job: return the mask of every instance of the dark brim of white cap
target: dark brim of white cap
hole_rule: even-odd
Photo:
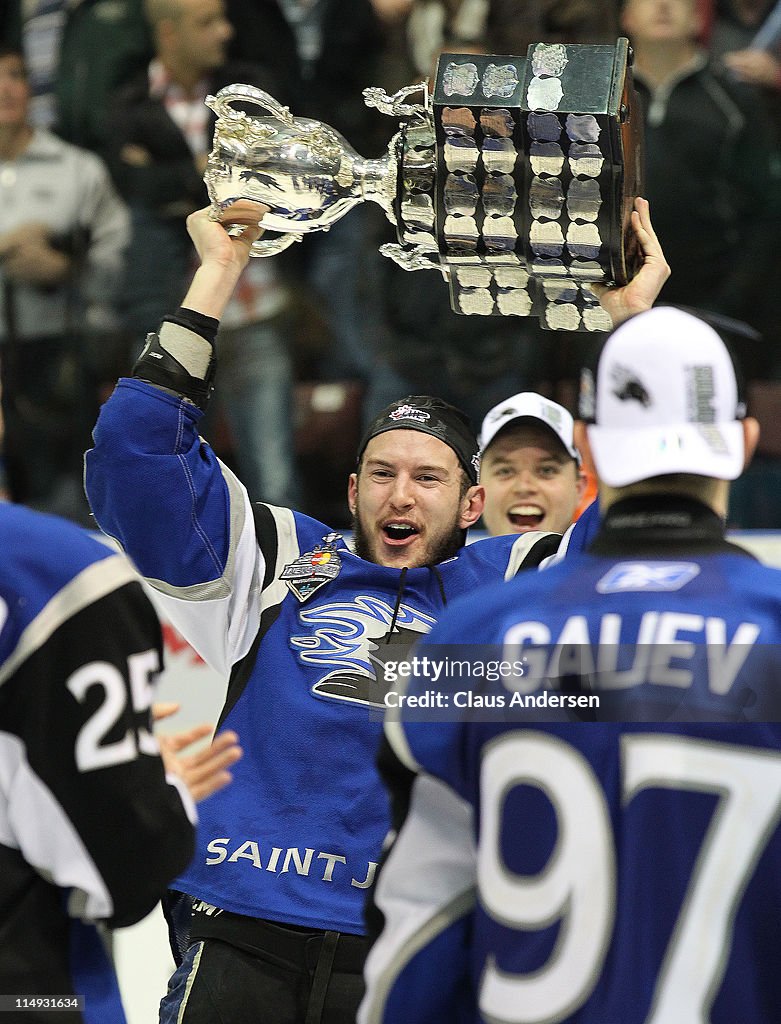
[[[744,462],[744,442],[743,425],[739,420],[724,423],[706,424],[682,424],[633,429],[610,428],[597,425],[587,426],[588,438],[599,480],[611,487],[620,487],[662,475],[682,473],[733,481],[742,473]]]

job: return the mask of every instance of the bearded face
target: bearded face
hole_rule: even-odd
[[[439,439],[419,431],[399,429],[376,435],[366,447],[358,473],[351,477],[348,498],[353,517],[356,552],[362,557],[379,565],[395,567],[416,567],[434,564],[453,556],[463,544],[465,530],[477,520],[482,509],[482,490],[478,487],[464,488],[465,475],[453,450]]]

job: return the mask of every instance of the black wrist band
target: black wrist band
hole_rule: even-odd
[[[185,307],[179,307],[176,313],[166,316],[164,320],[181,326],[202,336],[213,346],[215,345],[216,337],[219,326],[219,320]]]

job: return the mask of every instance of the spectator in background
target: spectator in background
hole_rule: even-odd
[[[731,78],[759,89],[770,111],[775,144],[781,149],[781,6],[777,0],[712,0],[714,7],[713,28],[710,36],[709,47],[714,60],[721,60]],[[749,368],[751,377],[781,379],[781,330],[779,326],[775,296],[771,287],[757,297],[751,322],[762,333],[762,343],[755,346],[755,355]],[[772,255],[764,279],[774,281],[781,270],[781,257],[776,250]],[[739,483],[738,492],[753,477],[763,463],[763,454],[760,450],[760,456]],[[763,425],[763,443],[772,443],[773,434],[766,421]],[[774,196],[758,197],[759,202],[770,207],[774,197],[778,201],[778,186]]]
[[[406,81],[399,81],[396,88],[408,84],[414,76],[427,75],[441,50],[470,50],[476,45],[486,48],[486,52],[525,55],[529,45],[536,42],[613,43],[617,34],[617,0],[539,0],[535,3],[519,3],[515,0],[371,0],[376,12],[388,29],[395,30],[401,25],[406,36],[409,76]]]
[[[719,58],[730,52],[752,50],[754,41],[768,17],[776,6],[778,0],[709,0],[711,10],[707,28],[706,41],[712,56]]]
[[[781,4],[776,0],[711,0],[713,7],[712,30],[708,37],[709,49],[713,58],[721,60],[733,78],[762,90],[773,117],[776,142],[781,141]]]
[[[480,436],[481,457],[480,482],[485,491],[485,503],[482,516],[485,529],[492,535],[549,531],[563,534],[572,523],[585,492],[586,476],[581,467],[581,458],[573,440],[574,419],[564,407],[533,391],[512,396],[492,409],[483,420]]]
[[[727,68],[740,80],[761,88],[777,91],[781,90],[781,10],[770,6],[769,11],[778,11],[771,22],[765,21],[757,33],[752,36],[747,47],[724,53],[722,58]]]
[[[626,0],[621,22],[635,49],[634,73],[646,123],[646,193],[654,209],[655,224],[674,274],[662,293],[662,300],[712,310],[753,324],[757,306],[769,287],[779,222],[779,167],[772,126],[759,93],[738,82],[713,63],[697,42],[702,23],[696,0]],[[675,278],[675,268],[686,268],[683,280]]]
[[[118,186],[131,207],[132,233],[123,312],[124,324],[138,336],[177,304],[195,267],[185,224],[186,216],[207,201],[203,177],[212,139],[214,117],[204,103],[206,96],[231,83],[243,82],[267,88],[272,84],[257,65],[229,65],[224,61],[233,30],[221,0],[147,0],[146,9],[155,39],[156,55],[148,67],[117,94],[113,124],[112,163]],[[288,300],[275,260],[253,259],[249,263],[221,326],[222,405],[231,428],[239,468],[253,499],[288,505],[295,497],[291,409],[292,367],[281,319]]]
[[[511,41],[511,53],[520,52],[525,54],[527,46],[532,42],[597,43],[614,43],[618,32],[618,0],[539,0],[535,3],[518,5],[516,0],[489,0],[490,13],[488,25],[492,42]],[[534,12],[534,23],[530,17],[528,11]]]
[[[370,0],[227,0],[228,15],[235,29],[230,52],[237,60],[257,60],[260,55],[278,83],[276,98],[289,107],[294,115],[313,118],[333,126],[365,158],[383,153],[397,125],[363,104],[362,89],[377,82],[378,61],[384,38]],[[381,260],[374,237],[386,224],[383,214],[368,203],[335,224],[327,233],[317,233],[279,257],[279,263],[308,290],[314,291],[327,320],[332,341],[315,369],[322,380],[366,380],[371,368],[374,330],[374,275]]]
[[[1,22],[3,38],[23,52],[28,66],[32,95],[31,120],[35,125],[52,129],[65,140],[105,156],[111,115],[110,96],[119,86],[147,63],[151,56],[151,42],[141,0],[8,0]]]
[[[128,238],[128,215],[102,162],[94,154],[65,143],[44,129],[34,128],[29,119],[30,88],[22,54],[14,49],[0,50],[0,371],[5,429],[4,454],[11,498],[77,519],[86,519],[87,509],[82,490],[82,455],[89,442],[91,424],[98,402],[92,349],[111,343],[116,325],[113,306]]]

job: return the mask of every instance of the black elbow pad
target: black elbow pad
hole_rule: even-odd
[[[214,389],[214,379],[216,371],[216,354],[212,355],[205,379],[192,376],[178,360],[161,345],[159,335],[153,332],[147,335],[145,346],[133,368],[131,376],[167,389],[188,400],[205,412]]]

